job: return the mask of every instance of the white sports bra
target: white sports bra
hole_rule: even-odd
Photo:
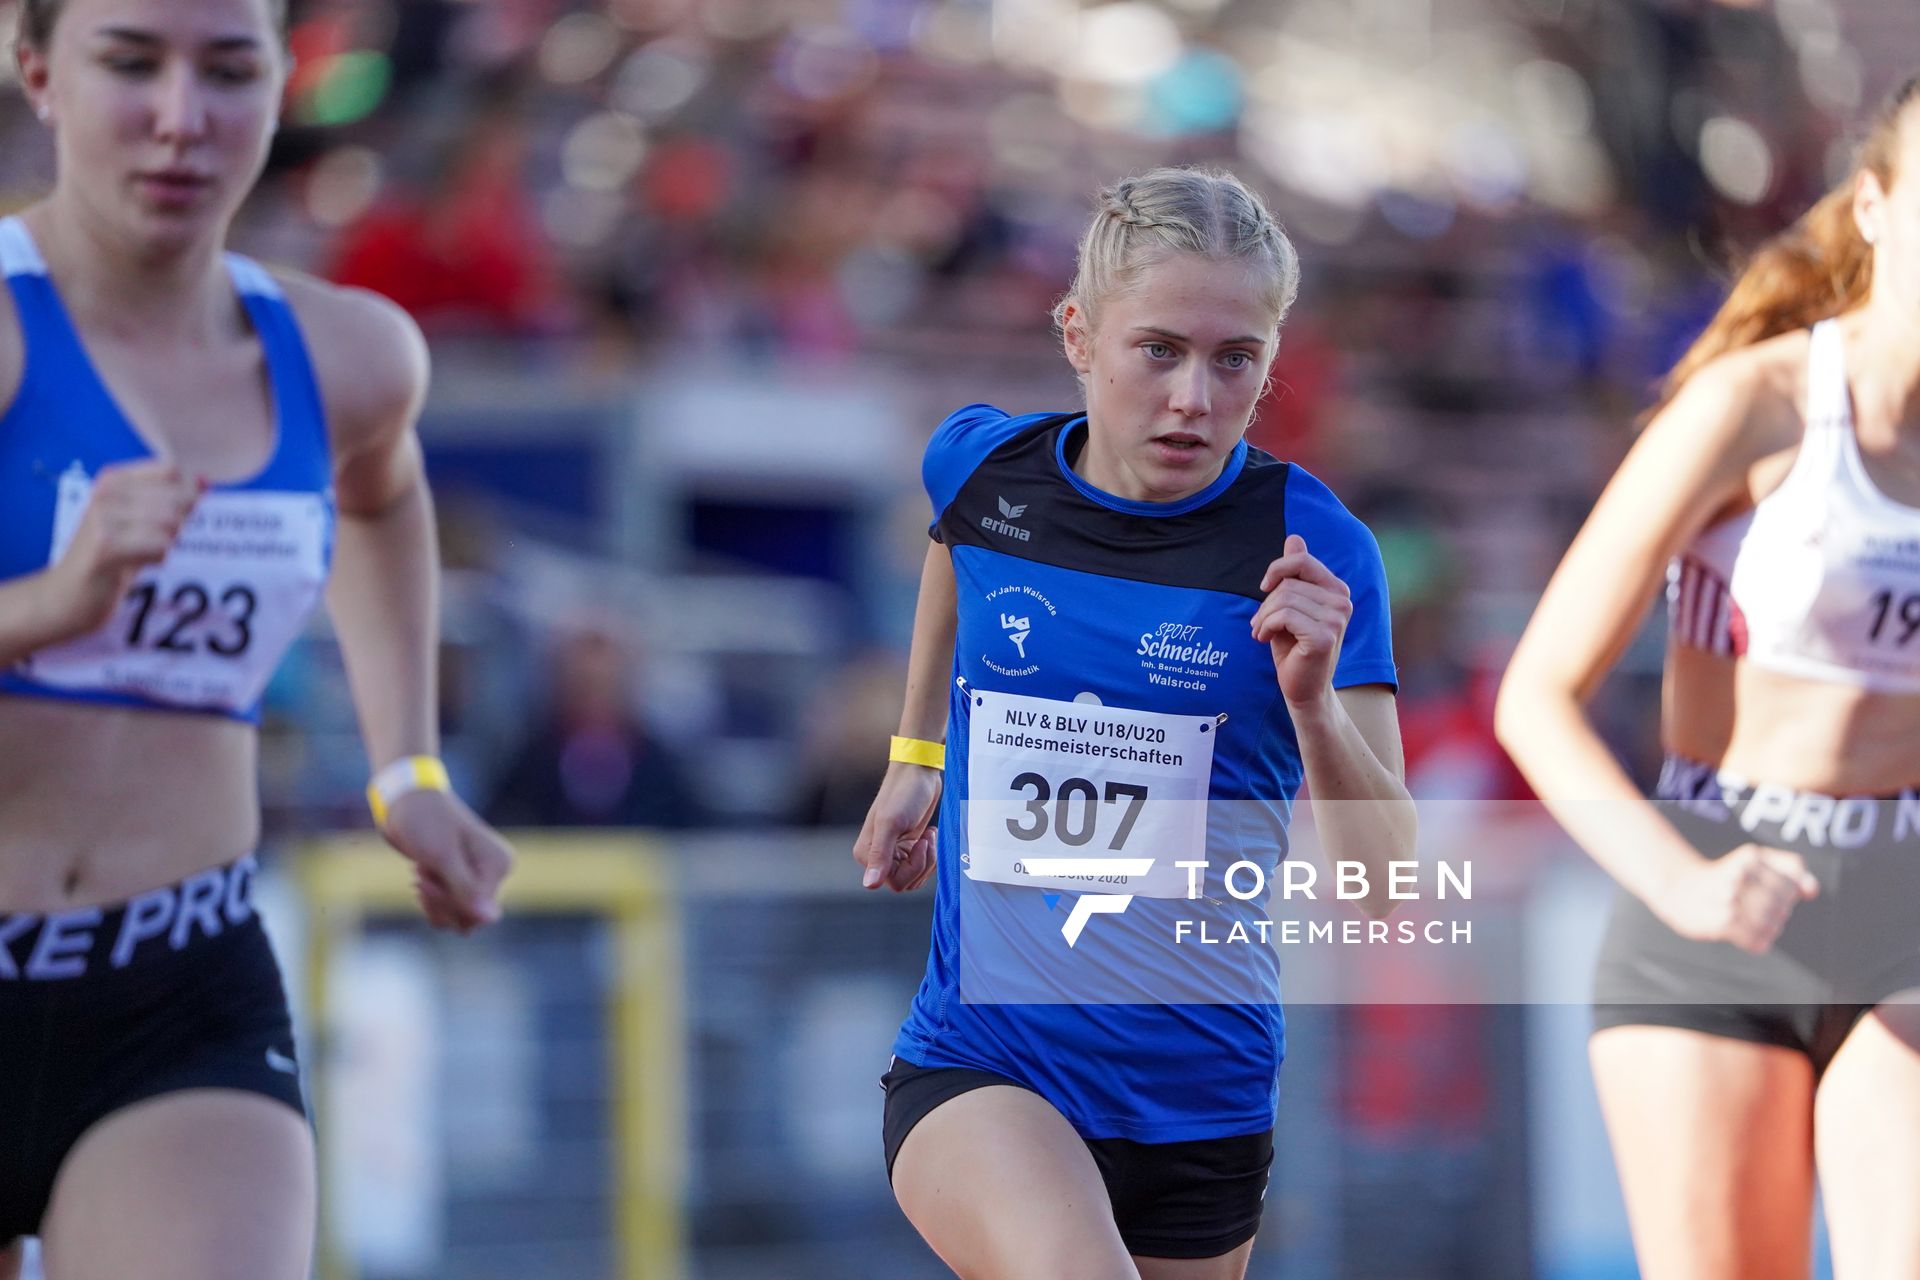
[[[1676,643],[1744,659],[1759,667],[1797,677],[1844,683],[1883,692],[1920,693],[1920,509],[1895,502],[1873,485],[1860,456],[1846,380],[1843,345],[1836,320],[1816,324],[1811,334],[1804,441],[1786,479],[1752,510],[1705,529],[1668,567],[1669,631]]]

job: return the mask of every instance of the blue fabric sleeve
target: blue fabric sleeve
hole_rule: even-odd
[[[1305,538],[1309,552],[1327,566],[1351,590],[1353,609],[1332,683],[1335,689],[1366,684],[1386,684],[1397,688],[1397,673],[1392,654],[1390,601],[1382,556],[1371,530],[1343,506],[1325,484],[1296,464],[1289,475],[1286,509],[1287,532]]]
[[[922,479],[930,500],[935,524],[955,498],[968,477],[994,449],[1011,437],[1031,419],[1014,418],[992,405],[977,403],[965,406],[947,417],[935,430],[926,448],[922,464]]]

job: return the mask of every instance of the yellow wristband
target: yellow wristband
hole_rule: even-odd
[[[376,828],[384,828],[392,804],[404,795],[420,790],[451,791],[451,782],[444,764],[437,758],[429,756],[409,756],[392,762],[376,773],[368,785],[366,795]]]
[[[890,740],[890,761],[914,764],[936,769],[944,769],[944,745],[933,741],[894,736]]]

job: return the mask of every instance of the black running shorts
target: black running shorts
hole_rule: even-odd
[[[121,904],[41,914],[0,914],[0,1249],[20,1235],[37,1234],[62,1163],[89,1128],[120,1109],[160,1095],[188,1089],[235,1089],[272,1098],[305,1115],[288,1005],[278,965],[250,898],[256,862],[251,856]]]
[[[1655,795],[1657,805],[1705,857],[1717,858],[1748,842],[1798,852],[1821,886],[1817,898],[1797,904],[1772,949],[1757,957],[1727,943],[1694,941],[1676,934],[1635,897],[1620,890],[1601,950],[1595,984],[1596,1028],[1630,1025],[1671,1026],[1803,1052],[1822,1073],[1854,1026],[1881,1001],[1920,984],[1920,796],[1835,797],[1787,788],[1751,786],[1689,761],[1669,759]]]
[[[1148,1144],[1125,1139],[1083,1139],[1105,1183],[1116,1224],[1128,1252],[1137,1256],[1182,1259],[1213,1258],[1233,1251],[1257,1234],[1273,1156],[1273,1131],[1269,1129],[1255,1134],[1181,1142]],[[924,1068],[897,1057],[881,1082],[886,1094],[883,1123],[884,1152],[889,1177],[901,1146],[915,1125],[939,1106],[965,1092],[991,1085],[1026,1086],[990,1072],[961,1068]]]

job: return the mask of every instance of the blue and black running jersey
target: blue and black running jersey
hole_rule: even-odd
[[[1169,1142],[1261,1132],[1273,1123],[1284,1040],[1275,949],[1175,946],[1174,919],[1205,912],[1226,923],[1263,908],[1220,891],[1225,866],[1245,859],[1271,873],[1286,851],[1287,827],[1304,768],[1268,647],[1250,636],[1263,573],[1293,533],[1352,590],[1353,606],[1333,685],[1396,685],[1384,568],[1373,535],[1312,474],[1241,443],[1208,488],[1176,503],[1132,502],[1095,489],[1070,468],[1087,431],[1085,414],[1012,415],[976,404],[947,418],[929,443],[922,472],[935,514],[932,535],[949,547],[957,586],[957,626],[932,943],[928,968],[894,1051],[920,1066],[988,1069],[1026,1084],[1054,1104],[1084,1137]],[[1149,829],[1148,854],[1183,848],[1207,861],[1200,900],[1070,875],[1047,889],[998,870],[1001,846],[1135,852]],[[1062,930],[1081,893],[1124,893],[1124,912],[1085,918],[1071,946]],[[983,980],[999,958],[1019,973],[1008,982]],[[1193,843],[1179,846],[1177,832],[1190,820]]]

